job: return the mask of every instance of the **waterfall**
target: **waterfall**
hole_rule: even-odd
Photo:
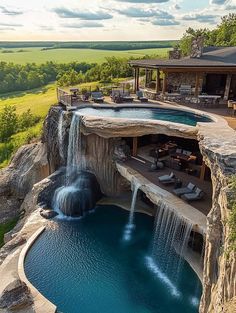
[[[59,217],[78,217],[82,216],[87,212],[91,210],[95,207],[96,202],[101,198],[101,192],[100,187],[97,181],[95,176],[91,173],[87,172],[78,172],[74,181],[68,186],[63,186],[59,188],[55,191],[54,196],[52,201],[52,205],[54,209],[59,215]]]
[[[86,169],[86,160],[83,152],[81,140],[81,132],[80,128],[81,124],[81,115],[74,113],[72,119],[70,127],[68,148],[67,155],[66,178],[65,184],[57,189],[52,200],[52,207],[59,215],[59,217],[78,217],[83,216],[85,212],[92,210],[95,206],[96,202],[101,198],[101,190],[96,178],[93,174],[80,169]],[[63,118],[61,113],[59,120],[58,135],[59,145],[62,146],[62,124]]]
[[[63,162],[64,158],[64,154],[63,137],[63,110],[61,110],[60,113],[58,124],[58,137],[59,153],[62,160]]]
[[[67,156],[67,169],[69,172],[70,174],[70,169],[76,168],[78,166],[79,156],[79,144],[81,135],[80,132],[80,120],[81,116],[75,113],[73,115],[70,127],[69,136],[69,140]]]
[[[151,251],[150,256],[147,257],[147,261],[148,267],[158,273],[158,277],[161,277],[163,282],[169,286],[171,290],[174,295],[178,295],[177,288],[178,281],[184,259],[183,257],[187,247],[193,224],[189,223],[183,218],[179,216],[173,211],[169,209],[166,205],[162,203],[158,208],[155,223],[155,227]]]
[[[123,237],[126,241],[130,240],[132,231],[135,228],[134,219],[135,205],[136,207],[137,197],[138,191],[141,185],[138,181],[134,180],[133,179],[131,183],[132,185],[132,199],[129,216],[129,220],[127,226],[126,224]]]

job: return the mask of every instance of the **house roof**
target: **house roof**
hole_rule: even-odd
[[[236,46],[232,47],[221,47],[223,48],[215,47],[207,47],[204,51],[203,55],[199,58],[195,58],[187,57],[179,59],[154,59],[134,60],[130,61],[131,66],[137,67],[152,68],[182,68],[205,67],[211,67],[232,68],[236,69]]]

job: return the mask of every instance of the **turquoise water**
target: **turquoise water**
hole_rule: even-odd
[[[59,311],[65,313],[198,313],[198,303],[201,291],[199,280],[186,262],[184,264],[179,282],[172,281],[172,276],[165,277],[154,264],[150,264],[149,252],[151,247],[153,224],[153,218],[140,213],[135,214],[136,229],[135,227],[131,241],[127,242],[122,241],[123,230],[128,220],[128,212],[114,206],[98,206],[94,213],[89,214],[82,219],[74,221],[59,221],[52,222],[50,227],[43,233],[33,246],[26,257],[25,266],[26,275],[36,288],[57,306]],[[173,287],[178,291],[173,293]]]
[[[185,125],[196,126],[197,122],[212,122],[212,120],[206,116],[200,115],[190,112],[178,110],[171,109],[155,108],[141,108],[143,107],[130,108],[124,107],[126,108],[119,108],[114,109],[102,108],[97,109],[95,108],[83,108],[78,110],[79,113],[83,115],[92,115],[104,117],[120,118],[137,119],[148,119],[168,121],[176,123],[187,124]]]

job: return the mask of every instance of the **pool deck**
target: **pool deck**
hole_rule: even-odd
[[[145,103],[141,103],[141,102],[135,99],[133,102],[116,104],[112,101],[110,97],[106,96],[104,101],[105,102],[100,104],[89,101],[86,102],[80,101],[73,103],[73,105],[74,106],[66,108],[69,110],[82,107],[91,106],[98,107],[102,105],[104,105],[110,107],[129,106],[151,107],[151,106],[159,108],[180,109],[184,109],[195,110],[202,114],[207,113],[224,118],[232,129],[236,130],[236,116],[232,116],[232,112],[228,110],[228,108],[227,107],[223,108],[222,107],[218,108],[201,108],[196,104],[186,104],[182,103],[182,104],[174,102],[167,101],[153,100],[149,100],[149,101]]]

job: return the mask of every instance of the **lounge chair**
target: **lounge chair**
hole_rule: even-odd
[[[122,92],[121,95],[122,101],[127,102],[133,102],[134,98],[131,96],[129,92]]]
[[[140,102],[148,102],[148,98],[143,95],[143,91],[138,91],[136,92],[137,98]]]
[[[197,188],[193,191],[195,192],[184,194],[181,196],[182,199],[188,202],[193,201],[200,200],[204,197],[204,193],[201,189]]]
[[[120,90],[112,90],[111,96],[111,100],[116,103],[121,103],[123,101],[122,96],[122,91]]]
[[[104,102],[104,97],[102,92],[98,91],[94,92],[92,92],[91,95],[92,101],[94,101],[96,103],[100,103]]]
[[[179,188],[174,189],[173,192],[176,195],[180,197],[182,195],[192,193],[196,187],[194,184],[190,183],[185,187]]]
[[[158,180],[163,184],[170,184],[175,183],[176,179],[175,175],[172,171],[169,175],[165,175],[158,177]]]

